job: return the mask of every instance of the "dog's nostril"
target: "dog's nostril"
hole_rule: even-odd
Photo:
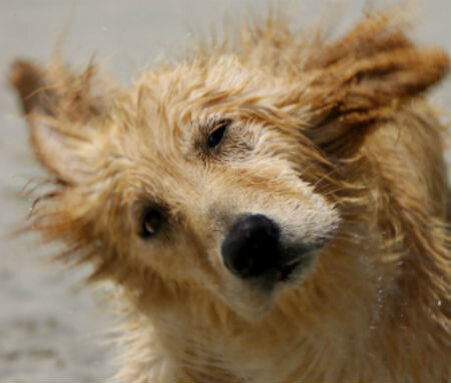
[[[274,222],[264,215],[256,214],[258,215],[248,215],[240,218],[234,223],[229,232],[222,245],[222,254],[225,266],[233,273],[242,278],[256,277],[264,273],[269,269],[274,266],[279,248],[279,228]]]

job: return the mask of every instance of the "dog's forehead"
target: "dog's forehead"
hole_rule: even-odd
[[[121,95],[120,102],[115,103],[112,111],[113,133],[109,133],[112,137],[118,134],[122,136],[124,140],[121,144],[126,144],[129,139],[134,137],[157,151],[167,151],[169,146],[177,145],[193,133],[198,132],[199,127],[210,122],[216,113],[206,108],[218,100],[218,93],[223,98],[227,98],[227,91],[239,83],[236,76],[232,75],[227,77],[220,75],[218,79],[212,80],[211,68],[200,65],[192,64],[170,69],[163,69],[148,71],[142,74],[132,90],[125,95]],[[224,70],[223,65],[217,65],[213,68]]]
[[[199,179],[202,175],[197,149],[206,142],[206,136],[217,121],[224,117],[233,116],[238,99],[258,96],[257,92],[263,92],[258,72],[249,77],[248,71],[234,57],[226,57],[211,63],[192,63],[168,69],[164,68],[143,73],[130,91],[114,104],[111,117],[112,125],[108,132],[107,140],[114,151],[119,152],[119,157],[133,160],[125,163],[157,181],[157,177],[175,178],[184,178],[188,174],[190,179]],[[175,177],[168,177],[171,173]]]

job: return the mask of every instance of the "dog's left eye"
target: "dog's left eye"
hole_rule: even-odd
[[[141,226],[139,234],[141,238],[147,239],[157,234],[163,224],[164,218],[162,213],[159,209],[155,208],[148,208],[144,213],[142,217]]]
[[[208,137],[207,142],[207,146],[210,148],[214,148],[219,145],[219,144],[223,138],[225,132],[231,121],[226,119],[220,121],[216,124],[215,129]]]

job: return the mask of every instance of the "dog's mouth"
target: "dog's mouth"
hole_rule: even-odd
[[[252,289],[259,290],[267,295],[271,295],[280,287],[285,289],[295,285],[307,274],[309,269],[317,255],[315,250],[307,251],[303,250],[299,253],[295,253],[295,250],[287,251],[282,250],[274,254],[274,258],[279,261],[275,264],[264,273],[260,275],[248,278],[241,278],[242,283]]]
[[[280,228],[272,219],[260,214],[247,214],[239,217],[231,227],[221,246],[221,254],[224,265],[233,278],[227,278],[226,297],[227,303],[239,313],[246,317],[253,319],[262,315],[271,308],[280,291],[292,288],[298,284],[308,273],[318,254],[327,242],[328,238],[318,238],[314,243],[302,241],[293,242],[282,238]]]
[[[277,283],[288,282],[294,279],[299,270],[303,270],[308,265],[313,253],[318,247],[318,243],[312,244],[301,243],[287,244],[282,242],[279,225],[266,216],[259,214],[252,215],[248,214],[238,218],[232,226],[222,244],[221,251],[224,264],[229,271],[236,277],[266,290],[272,290]]]
[[[308,272],[309,267],[313,262],[317,255],[313,252],[309,253],[307,257],[305,253],[298,258],[287,261],[280,261],[280,259],[286,259],[286,254],[282,253],[274,254],[275,258],[279,258],[279,263],[267,270],[262,274],[251,276],[245,278],[241,277],[231,279],[227,278],[225,282],[225,289],[220,294],[228,306],[240,316],[250,321],[257,320],[262,317],[272,309],[276,303],[278,296],[284,291],[289,290],[297,286]]]
[[[282,266],[281,265],[280,269],[277,274],[277,282],[288,282],[292,280],[293,276],[297,274],[296,272],[301,264],[301,260],[297,260],[293,262]]]

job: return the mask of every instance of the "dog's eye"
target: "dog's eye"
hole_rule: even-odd
[[[141,238],[148,238],[153,236],[158,233],[163,223],[164,218],[162,213],[159,209],[155,208],[148,208],[144,213],[142,217],[141,227],[140,234]]]
[[[221,141],[227,128],[230,124],[230,120],[225,119],[220,121],[216,124],[215,129],[208,137],[207,142],[207,146],[210,148],[215,148]]]

